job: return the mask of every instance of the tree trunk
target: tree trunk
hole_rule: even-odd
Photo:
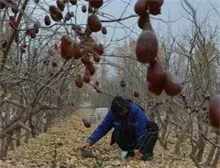
[[[220,159],[220,148],[216,148],[216,154],[213,160],[212,166],[213,168],[217,168],[217,164],[219,163]],[[216,144],[220,144],[220,133],[219,136],[217,133],[216,136]]]
[[[3,138],[1,139],[1,143],[0,156],[0,160],[4,160],[4,156],[5,146],[5,138]]]
[[[51,124],[50,119],[46,119],[46,123],[44,125],[43,131],[46,132],[47,132],[48,129],[50,125]]]
[[[16,149],[15,148],[15,146],[13,140],[11,138],[11,141],[9,145],[9,149],[12,150]]]
[[[20,140],[21,134],[21,128],[19,128],[16,133],[16,147],[19,147],[21,144]]]
[[[198,152],[196,158],[198,162],[201,162],[203,157],[205,146],[205,140],[202,134],[200,134],[199,137],[198,142],[197,140],[198,144]],[[200,116],[198,116],[198,127],[201,132],[205,132],[204,133],[206,136],[208,132],[207,128],[204,128],[200,120]]]
[[[3,154],[4,159],[7,155],[7,153],[9,149],[10,145],[12,141],[11,135],[7,137],[6,140],[5,146]]]
[[[28,143],[29,137],[30,139],[31,134],[32,133],[28,132],[27,133],[25,136],[24,142],[27,143]]]
[[[217,164],[220,163],[219,160],[220,162],[220,152],[218,148],[215,156],[213,160],[212,167],[213,168],[217,168]]]

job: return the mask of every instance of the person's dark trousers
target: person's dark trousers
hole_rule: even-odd
[[[144,151],[143,158],[141,159],[146,160],[152,160],[153,158],[153,151],[156,144],[158,138],[159,130],[158,126],[154,121],[151,121],[147,124],[147,128],[144,141],[143,144],[144,146],[143,147]]]
[[[146,132],[141,136],[145,136],[143,138],[143,143],[138,146],[141,146],[143,150],[144,148],[143,158],[141,159],[148,160],[153,160],[148,158],[153,157],[153,151],[158,138],[158,133],[159,129],[157,124],[153,121],[150,121],[147,125]],[[117,143],[120,148],[125,151],[128,151],[128,155],[133,156],[134,154],[134,150],[139,148],[137,145],[134,135],[128,135],[128,133],[122,131],[119,133],[118,134],[114,131],[112,135],[111,144]]]

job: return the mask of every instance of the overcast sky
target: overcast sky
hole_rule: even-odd
[[[152,23],[154,29],[158,36],[162,35],[166,36],[170,34],[168,30],[168,25],[173,35],[175,35],[181,39],[183,32],[190,33],[192,25],[187,18],[190,18],[183,6],[187,6],[182,2],[185,0],[164,0],[164,4],[162,7],[162,14],[157,16],[153,16]],[[126,40],[120,40],[125,37],[130,37],[137,38],[142,31],[137,25],[138,17],[133,17],[135,18],[128,19],[119,23],[118,22],[110,23],[103,23],[103,26],[107,26],[108,33],[105,37],[107,45],[111,40],[111,46],[108,47],[107,53],[114,51],[114,47],[122,43]],[[209,15],[208,20],[205,24],[210,24],[208,26],[214,27],[219,26],[220,16],[220,0],[186,0],[191,3],[196,10],[198,22],[204,20],[205,16]],[[137,0],[104,0],[104,4],[99,11],[100,14],[105,13],[104,15],[110,18],[123,18],[135,14],[134,10],[134,6]],[[33,5],[40,10],[35,11],[33,16],[39,20],[43,23],[43,21],[45,14],[48,14],[48,5],[56,5],[56,0],[41,0],[40,3],[41,7]],[[78,24],[85,24],[87,17],[87,13],[81,13],[81,4],[89,5],[85,0],[78,0],[78,5],[77,16],[76,14]],[[69,10],[75,13],[76,6],[70,5]],[[109,20],[104,17],[100,17],[101,20]],[[100,37],[101,33],[92,33]],[[42,11],[42,6],[46,10]],[[103,36],[101,41],[99,42],[103,43]],[[64,15],[66,12],[67,8],[65,8]],[[49,31],[46,35],[50,36]]]
[[[157,16],[151,16],[156,19],[152,20],[153,27],[159,35],[167,32],[167,27],[168,25],[174,34],[178,33],[185,29],[190,29],[189,22],[186,18],[187,17],[187,13],[183,8],[182,4],[184,0],[164,0],[164,4],[162,7],[162,14]],[[137,25],[138,18],[137,17],[125,20],[119,23],[103,23],[104,26],[107,26],[108,30],[108,34],[105,39],[108,41],[113,40],[111,41],[119,40],[126,36],[136,37],[140,34],[141,30]],[[103,12],[108,14],[108,17],[113,18],[127,17],[128,16],[134,14],[134,6],[137,0],[104,0],[104,4],[98,12]],[[209,12],[209,16],[210,14],[209,21],[213,27],[219,22],[220,18],[220,0],[188,0],[193,6],[197,12],[197,16],[198,20],[202,20]],[[79,8],[77,11],[77,17],[78,23],[86,24],[87,13],[82,13],[80,8],[82,4],[89,5],[85,0],[78,0]],[[43,7],[47,9],[47,5],[50,4],[56,5],[56,1],[47,0],[43,0],[39,2]],[[42,10],[41,11],[37,10],[35,14],[36,18],[43,19]],[[76,11],[75,6],[69,5],[71,6],[70,11]],[[46,9],[43,13],[46,15],[47,11]],[[107,18],[100,17],[105,21]],[[164,23],[163,21],[167,22],[169,23]],[[94,33],[98,35],[100,33]],[[116,29],[113,28],[116,26]]]
[[[151,16],[158,20],[153,20],[153,26],[157,33],[167,33],[167,25],[169,25],[171,29],[174,34],[179,32],[185,29],[190,29],[189,24],[190,22],[186,20],[187,14],[182,5],[182,0],[164,0],[164,4],[162,8],[162,14],[157,16]],[[220,18],[220,0],[188,0],[193,6],[197,10],[198,20],[202,20],[209,12],[210,17],[209,22],[213,24],[213,26],[219,22]],[[109,14],[114,16],[115,18],[119,18],[122,14],[127,5],[127,8],[122,17],[125,17],[134,14],[134,5],[136,2],[136,0],[109,0],[107,5],[103,7],[101,11]],[[129,34],[133,29],[132,37],[137,37],[141,30],[137,26],[137,22],[138,18],[133,18],[122,22],[122,23],[129,28],[124,29],[120,28],[115,29],[115,31],[113,39],[119,39]],[[108,40],[112,38],[114,28],[109,29],[109,33],[107,37]],[[109,24],[102,24],[107,25],[112,27],[116,24]],[[172,21],[168,24],[163,22],[163,21]],[[219,13],[219,14],[213,9],[213,5]],[[116,26],[121,27],[118,23]],[[128,2],[131,2],[129,6]],[[134,25],[136,25],[134,29]]]
[[[173,35],[177,35],[186,31],[190,33],[191,28],[191,24],[187,18],[189,17],[183,6],[187,6],[182,2],[185,0],[164,0],[164,4],[162,7],[162,14],[153,17],[152,21],[153,27],[158,35],[158,36],[166,34],[165,35],[169,34],[168,25]],[[126,40],[121,40],[122,38],[127,37],[132,37],[137,38],[142,30],[137,26],[138,17],[134,17],[126,20],[119,23],[103,23],[103,26],[107,26],[108,34],[104,37],[108,44],[111,40],[111,46],[107,48],[110,50],[120,43]],[[219,24],[220,16],[220,0],[188,0],[193,6],[197,12],[197,19],[202,21],[208,13],[209,16],[209,24],[214,27]],[[101,13],[103,12],[109,18],[115,18],[126,17],[134,14],[134,6],[137,0],[104,0],[104,4],[99,11]],[[36,19],[41,19],[43,24],[44,14],[48,13],[48,5],[56,5],[56,1],[47,0],[43,0],[39,2],[46,10],[42,12],[42,9],[36,11],[34,15]],[[81,13],[81,7],[83,4],[88,5],[88,3],[84,0],[78,0],[77,19],[78,23],[85,24],[87,17],[87,13]],[[70,11],[76,11],[74,6],[70,5]],[[94,33],[95,35],[100,37],[101,33]],[[103,20],[109,20],[104,17],[99,18]],[[62,14],[65,14],[67,8],[65,8],[65,12]]]

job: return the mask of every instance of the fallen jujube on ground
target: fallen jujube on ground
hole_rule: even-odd
[[[87,128],[91,127],[91,123],[88,119],[87,117],[83,117],[82,120],[85,127]]]
[[[133,94],[134,97],[139,97],[139,94],[137,90],[135,90]]]

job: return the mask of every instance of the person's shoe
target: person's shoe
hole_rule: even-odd
[[[126,158],[128,152],[126,151],[120,151],[120,155],[122,159],[123,157],[123,159]]]
[[[135,152],[133,151],[128,151],[127,156],[126,154],[126,158],[134,157],[135,156]]]
[[[145,161],[152,161],[153,159],[153,154],[151,153],[147,153],[143,155],[141,159]]]

